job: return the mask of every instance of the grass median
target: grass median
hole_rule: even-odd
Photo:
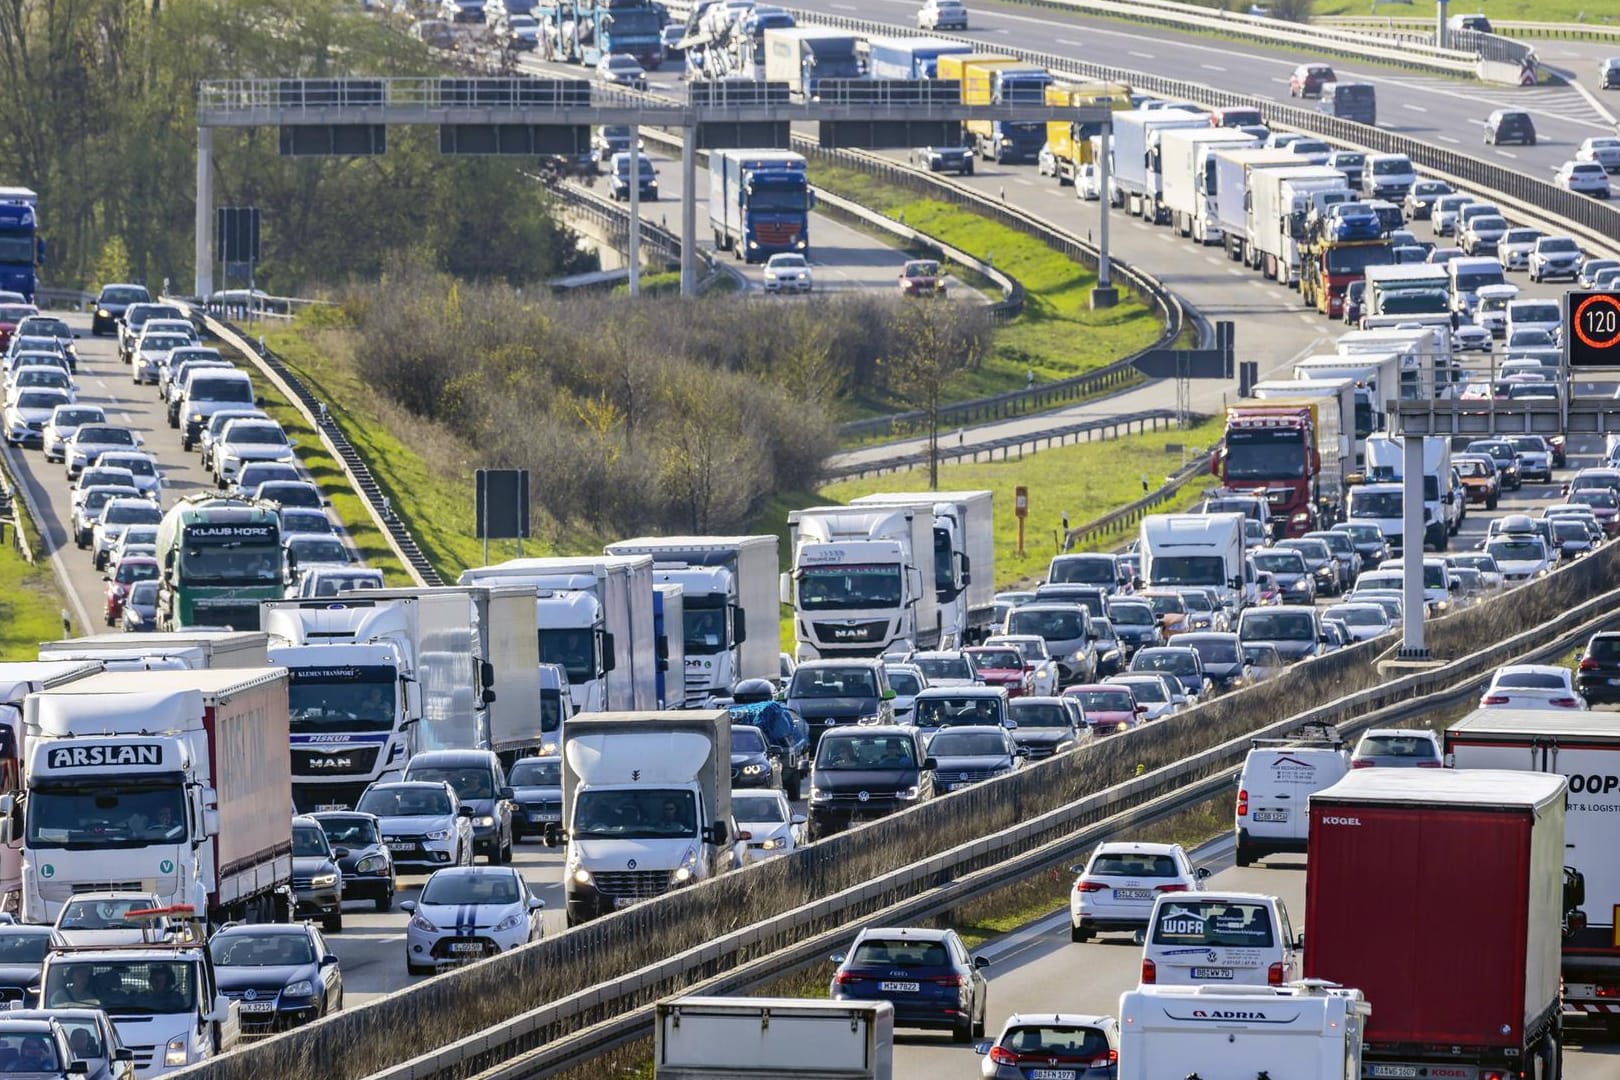
[[[38,647],[41,642],[60,639],[63,635],[62,615],[67,609],[57,581],[48,562],[28,563],[16,549],[11,534],[12,526],[8,521],[0,548],[0,661],[33,661],[38,659]],[[38,535],[31,522],[26,525],[26,532],[38,550]],[[94,629],[75,627],[74,633],[93,633]]]

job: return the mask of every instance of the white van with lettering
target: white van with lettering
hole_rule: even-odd
[[[1236,866],[1245,867],[1272,854],[1305,852],[1308,832],[1307,800],[1311,793],[1333,785],[1349,771],[1349,752],[1340,742],[1302,743],[1290,740],[1256,740],[1246,759],[1240,776],[1235,810]]]
[[[1156,900],[1150,917],[1141,963],[1141,985],[1282,986],[1300,977],[1302,941],[1294,935],[1284,904],[1275,896],[1236,892],[1162,893]]]

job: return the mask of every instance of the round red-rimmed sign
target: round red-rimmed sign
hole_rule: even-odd
[[[1589,348],[1605,350],[1620,344],[1620,298],[1608,293],[1598,293],[1587,296],[1576,306],[1571,319],[1573,333],[1580,342]],[[1597,337],[1588,332],[1600,326],[1607,336]],[[1598,317],[1591,319],[1586,318],[1589,312]],[[1601,318],[1606,308],[1609,318]]]

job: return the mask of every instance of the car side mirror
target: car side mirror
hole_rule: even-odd
[[[457,816],[469,819],[474,817],[475,813],[472,807],[463,805],[458,807]]]
[[[329,953],[323,956],[321,960],[321,966],[329,966],[339,964],[339,958],[334,954]]]
[[[133,1049],[126,1047],[118,1047],[113,1054],[113,1060],[121,1062],[133,1062],[135,1057]]]
[[[891,701],[896,698],[897,694],[892,688],[884,691],[882,695],[882,700],[887,701]]]
[[[332,854],[334,858],[340,859],[348,857],[351,853],[351,849],[344,847],[333,848]]]
[[[1200,881],[1208,879],[1211,875],[1211,871],[1206,867],[1199,867],[1194,872],[1195,879]]]
[[[975,956],[972,960],[973,967],[976,969],[984,969],[991,965],[988,958],[983,956]]]
[[[925,771],[932,771],[937,770],[938,766],[937,760],[934,756],[929,756],[924,759],[922,767]]]
[[[399,903],[399,908],[407,913],[413,913],[417,908],[417,902],[413,900],[406,900]]]
[[[804,825],[807,821],[806,815],[800,814],[795,814],[790,818],[790,823],[794,825]]]
[[[1295,949],[1302,951],[1305,947],[1305,934],[1302,932],[1295,937],[1293,944]]]
[[[981,1056],[987,1055],[991,1050],[993,1045],[989,1040],[975,1044],[974,1049],[975,1053]]]
[[[747,841],[752,839],[753,835],[751,831],[744,830],[740,830],[736,835],[734,839],[740,841]]]
[[[88,1075],[89,1071],[89,1065],[87,1061],[83,1060],[74,1060],[69,1065],[67,1071],[68,1075]]]
[[[847,959],[847,954],[841,953],[831,954],[829,958],[830,961],[837,964],[841,964]]]
[[[508,801],[513,801],[515,798],[515,792],[513,788],[509,786],[502,786],[498,792],[498,796],[501,800]]]
[[[540,910],[546,908],[546,901],[539,897],[531,896],[529,900],[529,910]]]

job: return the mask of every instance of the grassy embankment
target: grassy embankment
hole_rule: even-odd
[[[31,564],[20,555],[13,544],[9,524],[0,547],[0,661],[32,661],[38,659],[39,642],[57,639],[63,635],[62,613],[67,610],[50,564],[42,559],[38,532],[19,500],[16,504],[17,512],[25,521],[25,532],[32,542],[38,562]],[[94,632],[86,628],[74,626],[71,632],[77,634]]]

